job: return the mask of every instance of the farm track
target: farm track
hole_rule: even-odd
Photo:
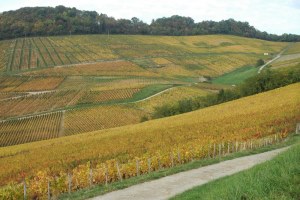
[[[293,45],[295,44],[291,44],[289,45],[284,49],[275,57],[271,60],[266,63],[259,68],[258,73],[258,74],[261,73],[262,70],[267,66],[277,60],[281,58],[281,57],[284,53],[285,52]]]
[[[241,171],[246,170],[256,165],[264,162],[269,160],[273,158],[280,153],[286,151],[289,147],[278,149],[260,154],[252,155],[225,161],[215,164],[184,172],[179,173],[156,180],[151,181],[140,184],[124,189],[105,194],[105,195],[96,197],[91,200],[112,200],[116,199],[129,200],[137,199],[150,200],[154,199],[159,200],[168,199],[174,196],[192,188],[198,186],[205,184],[209,182],[223,177],[232,175]]]

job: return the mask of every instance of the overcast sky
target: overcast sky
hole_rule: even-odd
[[[152,19],[163,17],[168,17],[176,14],[179,15],[192,17],[197,22],[205,20],[211,20],[218,21],[230,18],[241,21],[247,21],[259,30],[277,34],[288,33],[300,34],[300,0],[195,0],[191,1],[183,0],[102,0],[0,0],[0,12],[17,9],[21,7],[46,6],[50,6],[54,7],[58,5],[63,5],[69,7],[75,7],[81,10],[97,11],[99,13],[103,13],[116,18],[123,18],[130,19],[133,17],[137,17],[145,22],[150,23]]]

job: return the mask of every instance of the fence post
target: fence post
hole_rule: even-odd
[[[47,192],[48,190],[48,200],[51,200],[51,195],[50,186],[50,182],[48,178]]]
[[[139,164],[139,160],[136,160],[136,171],[138,177],[140,174]]]
[[[25,179],[24,177],[23,184],[24,188],[23,186],[24,200],[28,199],[27,198],[27,188]]]
[[[119,166],[119,163],[118,162],[116,163],[118,175],[121,182],[122,182],[122,178]]]

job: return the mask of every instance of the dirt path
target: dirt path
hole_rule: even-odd
[[[250,168],[258,164],[271,159],[272,158],[287,149],[287,147],[285,148],[279,149],[259,154],[238,158],[230,160],[200,168],[176,174],[159,179],[129,187],[125,189],[116,191],[100,196],[93,198],[93,200],[109,200],[120,199],[124,200],[141,199],[145,200],[160,199],[167,199],[194,187],[197,186],[202,185],[210,181],[242,171]]]
[[[293,45],[295,44],[293,43],[289,45],[284,49],[275,57],[271,60],[266,63],[259,68],[258,73],[258,74],[261,73],[262,70],[267,66],[277,60],[281,58],[282,54],[286,51]]]

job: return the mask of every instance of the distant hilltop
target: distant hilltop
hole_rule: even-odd
[[[211,21],[203,21],[196,24],[191,17],[184,17],[176,15],[169,17],[159,18],[148,24],[135,17],[131,19],[116,19],[105,14],[99,14],[94,11],[82,11],[75,8],[68,8],[61,5],[56,7],[27,7],[12,11],[4,12],[0,14],[0,40],[19,37],[32,36],[42,36],[76,34],[129,34],[152,35],[172,35],[176,36],[191,35],[223,34],[234,35],[252,38],[256,38],[265,40],[291,42],[300,41],[300,35],[289,34],[277,35],[259,31],[247,22],[236,21],[233,19],[223,20],[219,22]]]

